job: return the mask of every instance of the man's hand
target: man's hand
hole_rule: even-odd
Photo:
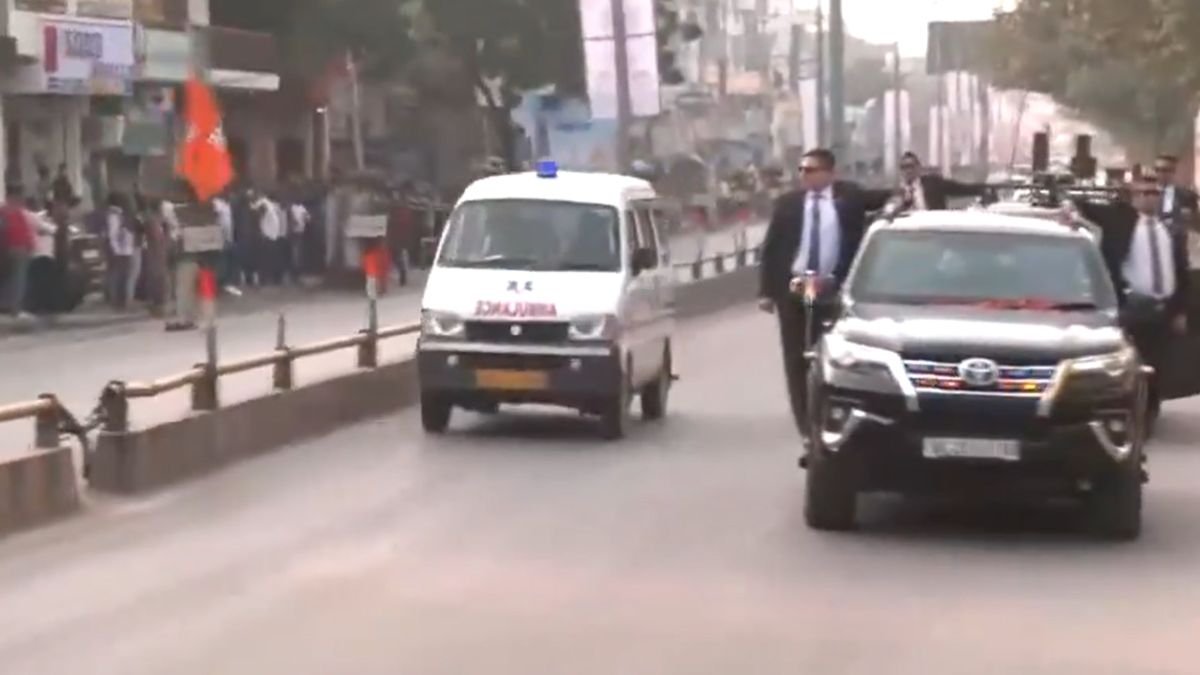
[[[1171,328],[1174,333],[1181,336],[1188,334],[1188,320],[1187,315],[1183,314],[1179,315],[1175,316],[1171,323]]]
[[[758,308],[762,311],[769,314],[774,314],[776,307],[774,301],[768,298],[761,298],[758,302]]]
[[[1079,213],[1075,205],[1070,202],[1064,202],[1060,208],[1059,216],[1059,220],[1062,225],[1069,227],[1073,229],[1078,229],[1079,225]]]

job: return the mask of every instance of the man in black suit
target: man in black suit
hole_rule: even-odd
[[[948,198],[957,197],[983,197],[987,189],[985,185],[968,184],[948,179],[940,175],[924,173],[920,158],[914,152],[907,152],[902,156],[900,165],[902,180],[897,194],[909,210],[948,210]]]
[[[831,314],[830,300],[844,282],[861,243],[867,226],[867,212],[881,210],[891,195],[890,191],[866,191],[853,182],[837,180],[835,155],[828,150],[816,149],[804,154],[800,168],[802,188],[788,193],[778,200],[763,244],[760,274],[760,306],[764,311],[777,312],[784,357],[789,396],[794,416],[802,431],[807,365],[804,359],[806,312],[802,299],[792,289],[792,281],[810,271],[819,276],[821,289],[813,320],[815,340],[819,336],[822,324]]]
[[[1172,155],[1165,154],[1158,157],[1155,163],[1155,172],[1159,186],[1163,193],[1161,201],[1162,214],[1167,223],[1182,232],[1194,231],[1197,227],[1198,198],[1196,193],[1178,182],[1178,158]]]
[[[1080,213],[1102,229],[1101,249],[1126,314],[1126,326],[1144,361],[1158,372],[1162,371],[1172,335],[1187,334],[1187,307],[1190,282],[1186,232],[1172,228],[1163,214],[1161,186],[1155,179],[1147,176],[1135,180],[1131,188],[1132,200],[1120,199],[1112,204],[1101,205],[1080,201],[1074,202]],[[1157,417],[1161,401],[1157,381],[1152,381],[1150,394],[1151,416]]]

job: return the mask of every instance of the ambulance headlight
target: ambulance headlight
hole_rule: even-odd
[[[570,340],[587,341],[611,340],[617,338],[618,328],[618,322],[616,317],[612,315],[591,315],[577,317],[570,322],[569,329],[569,336]]]
[[[422,334],[427,337],[440,338],[459,338],[465,334],[465,323],[461,317],[453,313],[428,310],[423,310],[421,317]]]

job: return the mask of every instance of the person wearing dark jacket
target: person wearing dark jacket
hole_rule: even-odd
[[[924,168],[919,157],[914,152],[908,152],[903,155],[900,165],[902,179],[898,194],[909,210],[923,211],[928,210],[948,210],[949,198],[974,197],[983,197],[988,187],[982,185],[962,183],[936,174],[924,173]]]
[[[1194,191],[1178,183],[1178,159],[1171,155],[1162,155],[1155,162],[1155,172],[1159,188],[1162,190],[1161,211],[1164,218],[1170,226],[1177,227],[1182,231],[1195,230],[1200,223],[1197,222],[1197,215],[1200,211],[1200,200]]]
[[[1105,205],[1089,203],[1081,200],[1073,202],[1081,214],[1102,230],[1101,250],[1126,314],[1126,327],[1144,361],[1161,374],[1172,334],[1182,335],[1187,333],[1187,304],[1190,287],[1189,266],[1185,232],[1173,229],[1162,215],[1162,189],[1153,179],[1146,177],[1135,182],[1132,187],[1132,200],[1121,200]],[[1151,383],[1150,399],[1152,416],[1157,416],[1161,398],[1156,377]]]
[[[868,212],[880,210],[892,195],[890,191],[865,190],[855,183],[836,179],[836,157],[829,150],[817,149],[805,153],[800,167],[802,188],[783,195],[777,202],[762,248],[759,295],[761,309],[778,314],[789,396],[794,416],[803,433],[804,393],[807,369],[803,356],[805,348],[806,307],[792,288],[793,280],[809,272],[817,275],[821,290],[812,323],[818,331],[830,312],[829,301],[845,281],[865,233]]]

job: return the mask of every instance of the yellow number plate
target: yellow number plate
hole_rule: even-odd
[[[521,391],[528,391],[543,390],[548,388],[548,377],[546,373],[541,371],[494,370],[476,370],[476,384],[479,389]]]

